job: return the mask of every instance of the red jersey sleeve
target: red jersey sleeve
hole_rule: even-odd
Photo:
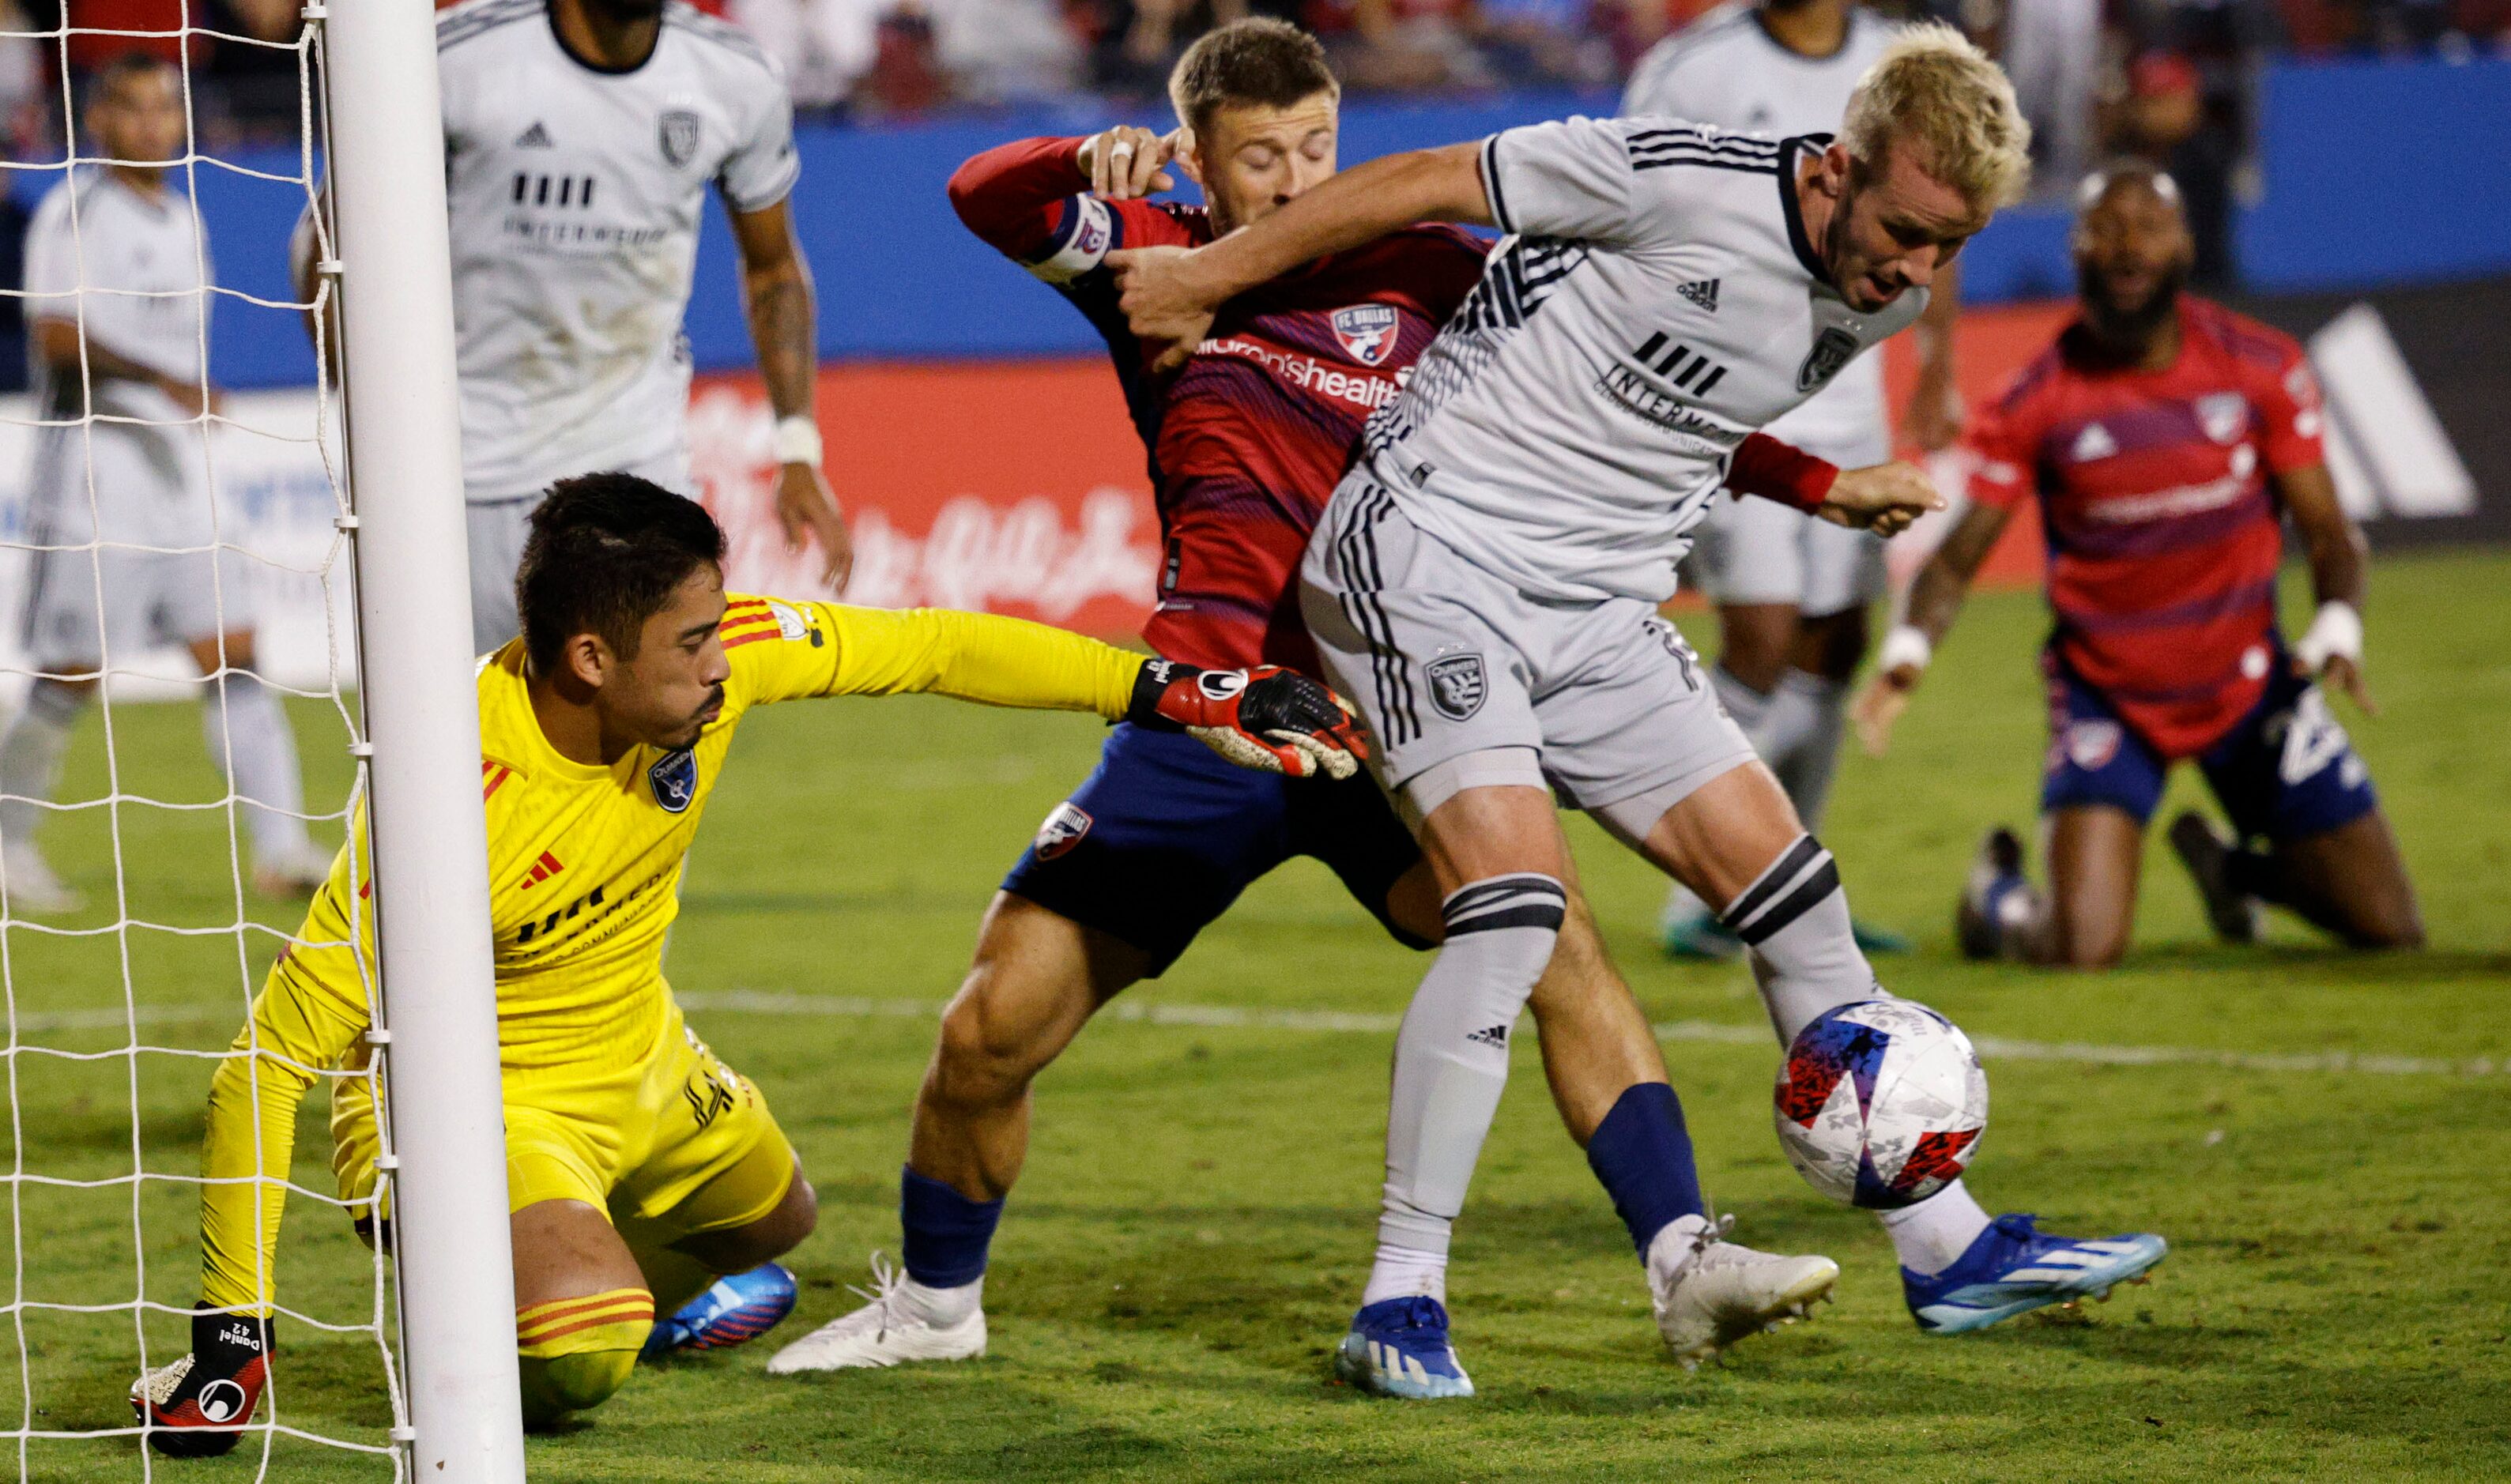
[[[1088,193],[1089,182],[1077,166],[1080,137],[1022,139],[982,153],[965,162],[948,181],[949,200],[963,223],[979,237],[1049,284],[1066,284],[1100,267],[1108,251],[1119,247],[1197,244],[1201,239],[1187,223],[1201,214],[1141,200],[1111,202]]]
[[[2273,475],[2324,464],[2324,415],[2319,385],[2300,344],[2280,336],[2282,353],[2276,363],[2256,362],[2252,400],[2260,417],[2264,467]]]

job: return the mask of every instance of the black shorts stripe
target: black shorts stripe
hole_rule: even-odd
[[[1722,920],[1731,927],[1749,919],[1805,869],[1824,849],[1809,833],[1799,837],[1790,849],[1720,914]]]
[[[1371,483],[1346,513],[1335,542],[1338,572],[1344,587],[1342,601],[1346,618],[1359,629],[1370,648],[1372,685],[1389,742],[1409,741],[1399,660],[1395,654],[1391,627],[1375,595],[1379,584],[1372,542],[1365,540],[1365,533],[1385,491]]]
[[[1391,621],[1381,600],[1385,583],[1375,536],[1375,525],[1396,511],[1392,495],[1382,486],[1371,485],[1371,507],[1361,525],[1360,538],[1366,563],[1368,599],[1383,641],[1384,656],[1394,697],[1410,740],[1418,740],[1423,734],[1409,666],[1399,648]]]
[[[1737,936],[1748,945],[1758,945],[1790,925],[1821,901],[1839,890],[1840,884],[1835,861],[1825,857],[1820,867],[1805,883],[1777,903],[1750,926],[1736,929]]]

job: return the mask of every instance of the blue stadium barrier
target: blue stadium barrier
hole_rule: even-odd
[[[2251,287],[2282,289],[2360,286],[2511,272],[2511,59],[2460,63],[2389,61],[2271,65],[2262,84],[2264,196],[2239,222],[2240,258]],[[1126,120],[1090,111],[1054,107],[875,131],[813,126],[800,133],[804,179],[794,202],[798,224],[820,284],[820,350],[827,359],[997,358],[1094,353],[1099,345],[1084,322],[959,227],[943,193],[947,174],[968,155],[1023,134],[1079,133]],[[285,245],[302,198],[295,188],[202,167],[197,183],[223,284],[267,299],[286,299]],[[1467,138],[1517,124],[1613,107],[1610,95],[1525,95],[1471,102],[1356,105],[1345,112],[1345,159]],[[2036,207],[2006,212],[1964,254],[1965,297],[1981,303],[2062,294],[2070,286],[2063,209]],[[212,371],[225,386],[303,385],[313,362],[296,316],[229,299],[219,307]],[[687,328],[697,364],[707,368],[747,364],[753,358],[735,288],[729,236],[718,211],[708,220]],[[11,170],[11,188],[29,201],[55,178],[46,171]],[[273,151],[238,162],[283,174],[296,169],[293,154]]]

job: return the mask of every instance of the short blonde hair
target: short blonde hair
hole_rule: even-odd
[[[1848,102],[1840,139],[1852,157],[1870,170],[1880,171],[1896,142],[1914,147],[1920,167],[1979,209],[1993,210],[2020,199],[2028,180],[2030,129],[2021,113],[2013,86],[2000,67],[1954,27],[1932,20],[1906,28],[1861,78]]]

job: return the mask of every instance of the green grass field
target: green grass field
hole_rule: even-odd
[[[1264,882],[1164,980],[1133,994],[1040,1083],[1034,1154],[993,1250],[990,1357],[952,1367],[771,1381],[764,1347],[647,1369],[599,1414],[529,1448],[538,1480],[1410,1480],[2495,1478],[2511,1469],[2511,1033],[2500,1020],[2511,965],[2511,696],[2498,599],[2511,553],[2405,556],[2382,564],[2370,616],[2377,718],[2346,717],[2374,768],[2421,890],[2434,946],[2410,958],[2351,959],[2280,923],[2261,949],[2219,950],[2167,850],[2154,849],[2130,964],[2097,978],[1964,965],[1951,945],[1951,895],[1980,830],[2031,811],[2044,734],[2031,657],[2043,621],[2031,594],[1978,599],[1885,760],[1849,758],[1828,830],[1861,915],[1916,935],[1919,954],[1880,965],[1887,983],[1991,1038],[2210,1051],[2492,1060],[2491,1074],[1989,1057],[1994,1111],[1972,1185],[1993,1208],[2038,1210],[2057,1231],[2159,1230],[2175,1247],[2154,1282],[2079,1315],[2035,1316],[1957,1341],[1916,1334],[1874,1223],[1811,1195],[1779,1158],[1766,1110],[1773,1046],[1684,1029],[1667,1044],[1713,1195],[1757,1246],[1831,1252],[1845,1268],[1837,1305],[1694,1376],[1664,1359],[1627,1239],[1551,1110],[1529,1046],[1481,1166],[1451,1279],[1459,1347],[1484,1394],[1439,1407],[1371,1402],[1331,1383],[1327,1365],[1371,1256],[1390,1034],[1157,1014],[1164,1006],[1397,1013],[1421,969],[1306,861]],[[896,1249],[895,1176],[933,1019],[961,972],[979,911],[1034,824],[1092,762],[1097,723],[911,700],[786,705],[749,723],[702,837],[669,968],[710,1043],[766,1088],[821,1190],[821,1231],[792,1260],[806,1286],[791,1334],[853,1306],[870,1249]],[[4,1250],[18,1303],[96,1305],[194,1298],[198,1241],[189,1188],[116,1177],[193,1170],[210,1061],[159,1055],[67,1058],[14,1053],[15,1169],[12,1198]],[[67,938],[16,926],[0,941],[22,1045],[111,1053],[126,978],[157,1046],[222,1046],[275,938],[146,930]],[[0,1420],[41,1430],[117,1427],[139,1351],[131,1315],[13,1308],[0,1342]],[[1655,1020],[1763,1027],[1744,970],[1672,968],[1650,946],[1659,882],[1581,821],[1573,829],[1597,913]],[[173,930],[234,922],[224,817],[124,805],[119,836],[132,914]],[[283,1328],[278,1415],[290,1427],[375,1442],[386,1418],[372,1340]],[[298,1199],[281,1256],[284,1296],[327,1322],[363,1322],[374,1305],[368,1261],[335,1211]],[[195,801],[215,795],[188,707],[116,712],[123,791]],[[138,1448],[126,1438],[27,1444],[24,1478],[137,1479]],[[56,862],[92,894],[111,896],[113,855],[101,809],[55,827]],[[266,1478],[390,1477],[384,1464],[278,1437]],[[316,798],[345,786],[338,727],[311,704],[298,711]],[[329,1188],[319,1095],[301,1127],[296,1181]],[[155,1464],[155,1478],[253,1478],[257,1444],[219,1464]],[[67,796],[105,792],[102,747],[91,717]],[[180,1320],[148,1320],[152,1358],[174,1351]],[[254,917],[284,930],[294,913],[251,902]]]

